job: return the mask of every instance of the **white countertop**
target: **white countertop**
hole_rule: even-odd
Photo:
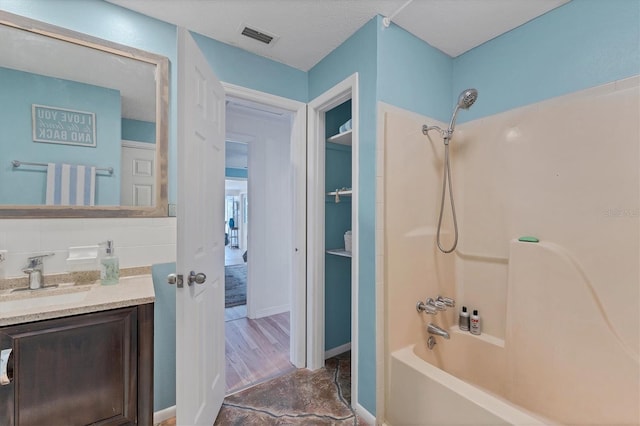
[[[99,283],[84,285],[68,285],[62,284],[58,287],[39,290],[13,292],[5,291],[0,294],[0,326],[23,323],[107,310],[150,303],[154,303],[155,297],[151,275],[139,275],[120,278],[119,283],[114,285],[103,285]]]

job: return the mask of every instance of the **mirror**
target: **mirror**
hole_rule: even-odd
[[[4,12],[0,10],[0,156],[0,218],[52,217],[167,217],[168,81],[168,58]]]

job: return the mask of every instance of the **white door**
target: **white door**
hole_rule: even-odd
[[[150,207],[155,205],[155,159],[156,155],[155,144],[137,142],[123,140],[121,147],[121,205],[130,206],[139,206]]]
[[[224,222],[225,120],[225,91],[187,30],[180,28],[178,33],[178,181],[177,242],[177,274],[183,275],[183,286],[177,288],[176,363],[176,404],[178,425],[212,425],[220,409],[225,393],[224,283],[224,234],[222,230]],[[207,280],[200,284],[192,281],[202,281],[205,275]],[[188,278],[192,270],[196,279]]]

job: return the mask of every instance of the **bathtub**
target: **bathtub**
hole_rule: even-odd
[[[474,426],[491,425],[552,425],[556,423],[528,411],[498,396],[504,385],[504,377],[496,376],[490,372],[504,371],[504,352],[500,347],[501,341],[487,337],[480,339],[467,333],[466,335],[451,329],[452,339],[444,341],[438,337],[438,344],[431,351],[422,345],[408,346],[392,353],[389,365],[389,393],[386,398],[386,426],[449,425],[470,425]],[[484,346],[484,354],[477,362],[477,368],[465,369],[474,372],[462,380],[440,368],[445,368],[455,371],[457,362],[463,359],[456,355],[456,346],[468,346],[467,339],[477,339],[476,345]],[[476,383],[488,385],[489,389]],[[492,364],[500,368],[493,369]]]

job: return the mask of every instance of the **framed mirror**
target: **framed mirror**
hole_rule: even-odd
[[[0,218],[143,217],[166,217],[168,209],[167,153],[168,149],[168,59],[162,56],[79,33],[9,13],[0,10],[0,159]]]

